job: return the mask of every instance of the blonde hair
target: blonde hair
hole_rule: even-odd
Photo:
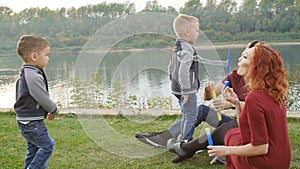
[[[175,33],[178,38],[182,38],[183,37],[186,30],[189,29],[194,26],[195,22],[196,24],[200,24],[199,23],[198,17],[197,19],[196,17],[184,14],[180,14],[174,19],[173,24],[173,29]]]
[[[29,59],[30,54],[34,53],[34,52],[39,54],[42,50],[49,46],[50,46],[49,42],[47,41],[43,38],[38,36],[32,35],[22,35],[19,40],[17,45],[17,49],[16,49],[18,54],[23,60],[23,61],[27,62]]]

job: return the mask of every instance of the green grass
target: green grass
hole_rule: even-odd
[[[178,164],[174,164],[170,161],[176,156],[164,150],[153,148],[135,140],[134,135],[137,132],[146,132],[159,131],[165,129],[176,121],[179,116],[160,116],[157,118],[141,116],[134,117],[110,116],[105,116],[104,119],[99,116],[85,117],[78,117],[70,114],[58,116],[54,121],[46,120],[46,125],[51,136],[55,141],[55,150],[47,169],[80,169],[129,168],[133,169],[148,168],[163,168],[167,169],[171,168],[178,169],[186,168],[191,169],[195,168],[212,169],[226,168],[223,164],[209,165],[210,158],[207,155],[207,151],[197,154],[192,158]],[[23,162],[26,151],[25,139],[19,134],[19,130],[16,123],[15,116],[13,113],[0,113],[1,122],[0,125],[0,169],[19,169],[23,167]],[[299,168],[300,164],[300,119],[288,119],[292,154],[292,158],[291,169]],[[203,133],[203,128],[208,125],[204,123],[195,131],[196,135]],[[114,134],[112,131],[118,131]]]

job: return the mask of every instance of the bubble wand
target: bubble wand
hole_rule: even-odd
[[[214,100],[217,99],[216,92],[214,88],[211,92],[212,96]],[[219,112],[215,112],[217,113],[217,117],[220,122],[222,120],[222,116],[220,112],[218,111]]]
[[[230,67],[230,47],[228,50],[227,60],[226,71],[226,81],[224,82],[225,88],[229,86],[228,76]]]
[[[229,86],[228,76],[230,67],[230,47],[228,50],[227,60],[226,71],[226,79],[224,83],[225,84],[225,88]],[[217,112],[217,117],[220,122],[222,120],[222,116],[220,112]],[[212,95],[213,99],[217,99],[217,98],[215,90],[212,90]]]
[[[208,143],[209,146],[213,146],[214,144],[212,139],[211,132],[209,127],[208,127],[204,129],[206,130],[205,131],[207,135]],[[214,156],[212,156],[211,159],[214,160]],[[213,164],[213,161],[211,161],[210,164]]]

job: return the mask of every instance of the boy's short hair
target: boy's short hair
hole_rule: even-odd
[[[186,29],[188,29],[192,26],[195,26],[192,24],[196,23],[200,24],[199,23],[198,17],[197,19],[196,17],[184,14],[180,14],[174,19],[173,24],[173,29],[177,37],[181,38]]]
[[[28,61],[30,54],[35,52],[39,54],[40,52],[48,46],[50,46],[49,42],[43,38],[38,36],[32,35],[22,35],[19,40],[17,45],[17,49],[16,49],[18,54],[23,60],[24,61]]]

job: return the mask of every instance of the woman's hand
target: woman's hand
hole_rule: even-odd
[[[222,94],[224,98],[224,99],[236,105],[239,104],[239,99],[237,95],[232,89],[233,88],[225,87],[227,88],[223,88],[222,90]]]
[[[216,111],[218,112],[224,110],[225,108],[226,101],[223,99],[215,99],[217,100],[213,100],[213,104]]]
[[[215,85],[214,81],[208,81],[205,85],[205,89],[204,87],[205,91],[206,92],[212,92],[210,91],[214,90]]]
[[[247,143],[249,144],[238,146],[207,146],[208,150],[208,153],[210,157],[215,157],[212,162],[213,162],[219,158],[225,156],[233,156],[231,155],[238,156],[249,156],[247,157],[255,156],[266,155],[268,152],[269,148],[269,144],[263,144],[255,146],[254,147],[251,143]]]
[[[229,101],[230,102],[235,105],[236,108],[235,109],[237,119],[239,119],[242,109],[241,104],[239,101],[239,99],[237,95],[231,88],[227,87],[224,89],[222,89],[222,94],[225,100]]]
[[[226,146],[207,146],[208,150],[208,153],[210,157],[214,157],[214,159],[209,163],[211,164],[215,163],[217,159],[221,158],[222,157],[227,155],[226,152]]]

